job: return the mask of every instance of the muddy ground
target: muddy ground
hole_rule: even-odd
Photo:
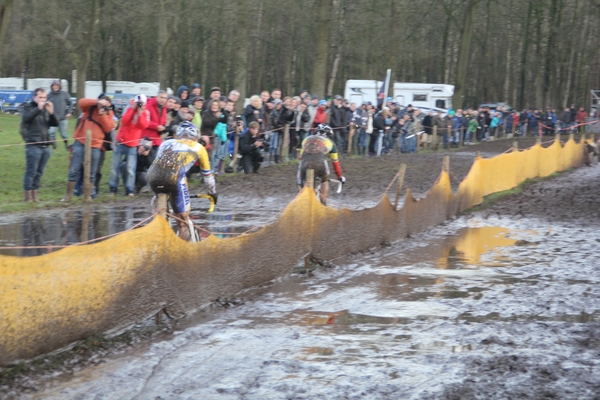
[[[598,255],[600,241],[598,200],[600,196],[600,166],[584,167],[526,187],[522,194],[507,196],[483,211],[468,213],[420,235],[369,252],[333,260],[333,267],[319,267],[309,275],[299,273],[240,295],[233,303],[221,302],[226,308],[215,307],[170,327],[154,340],[112,349],[68,361],[43,375],[22,374],[0,388],[0,398],[78,399],[125,398],[305,399],[404,398],[448,399],[543,398],[600,398],[600,281]],[[333,206],[359,207],[378,198],[404,161],[408,166],[405,182],[417,195],[429,189],[440,172],[443,153],[345,159],[341,160],[348,183],[341,198],[332,197]],[[294,165],[267,167],[258,175],[230,177],[219,182],[223,206],[235,213],[248,207],[279,212],[295,195]],[[450,152],[454,187],[467,173],[477,150],[485,157],[501,153],[512,145],[507,141],[498,141]]]

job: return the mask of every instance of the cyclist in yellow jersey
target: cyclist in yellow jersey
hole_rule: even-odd
[[[297,181],[301,190],[304,186],[306,175],[306,170],[310,169],[314,170],[314,178],[321,180],[321,186],[320,199],[323,204],[326,205],[329,190],[329,176],[330,170],[325,155],[329,154],[336,174],[339,180],[345,184],[345,177],[343,176],[337,152],[337,148],[335,144],[331,139],[333,132],[332,128],[325,124],[319,124],[316,129],[315,134],[307,137],[302,142],[300,156],[300,161],[297,176]]]
[[[188,230],[187,222],[191,208],[186,173],[194,164],[198,160],[205,184],[215,203],[217,202],[217,197],[215,181],[206,149],[198,141],[199,133],[194,124],[186,121],[181,123],[177,129],[175,139],[168,140],[162,143],[158,150],[156,158],[148,170],[148,183],[155,194],[164,193],[169,196],[172,209],[178,218],[177,222],[179,226],[180,237],[187,241],[190,234]]]

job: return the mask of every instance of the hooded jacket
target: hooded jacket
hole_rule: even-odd
[[[129,147],[137,147],[142,136],[142,131],[147,128],[150,122],[149,110],[145,110],[140,116],[137,111],[137,110],[132,107],[128,107],[121,120],[121,125],[118,133],[116,139],[119,144],[123,144]]]
[[[92,148],[101,148],[105,137],[105,133],[110,132],[113,127],[113,112],[110,111],[101,116],[98,114],[97,99],[82,98],[78,102],[79,109],[83,112],[78,126],[74,133],[73,138],[83,144],[85,144],[85,134],[87,130],[91,130],[92,136]]]
[[[67,92],[61,90],[60,82],[54,81],[51,85],[59,84],[59,90],[55,92],[51,89],[47,96],[47,101],[52,102],[54,107],[54,114],[59,121],[64,120],[67,114],[71,113],[71,102],[70,97]]]
[[[168,111],[166,105],[160,108],[157,103],[156,98],[152,98],[147,101],[146,109],[150,114],[150,120],[148,125],[142,133],[142,137],[147,137],[152,140],[153,147],[158,146],[163,142],[158,131],[158,125],[166,126],[167,115]]]
[[[178,96],[181,100],[185,100],[189,101],[190,99],[190,91],[188,87],[184,85],[181,85],[177,90],[177,98]],[[181,99],[181,94],[183,91],[187,91],[188,93],[188,98],[184,99]]]

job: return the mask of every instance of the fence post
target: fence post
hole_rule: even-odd
[[[238,156],[237,158],[239,147],[239,138],[242,127],[238,125],[239,126],[236,126],[234,142],[233,162],[232,165],[233,169],[233,173],[237,173],[237,166]]]
[[[401,191],[403,184],[406,168],[406,164],[401,164],[397,184],[396,194],[394,206],[394,209],[397,210],[398,205]]]
[[[536,144],[541,145],[542,141],[542,137],[540,136],[539,135],[536,139]]]
[[[291,161],[289,159],[289,145],[290,141],[289,132],[289,124],[285,124],[283,140],[281,156],[283,160],[283,161],[287,162]]]
[[[314,189],[314,170],[312,169],[307,169],[306,172],[306,184],[309,188]]]
[[[437,151],[438,146],[437,141],[437,125],[435,125],[434,124],[433,129],[432,146],[434,151]]]
[[[90,181],[91,171],[91,149],[92,133],[90,129],[88,129],[85,136],[84,169],[84,202],[90,202],[91,200],[92,185]]]
[[[447,172],[448,174],[450,171],[450,161],[449,156],[444,156],[443,161],[443,171]]]
[[[559,141],[559,143],[561,139],[560,134],[561,133],[555,133],[555,141]]]
[[[347,155],[352,155],[352,143],[354,135],[355,135],[356,127],[355,125],[354,125],[350,127],[348,140],[347,151]]]
[[[514,140],[516,141],[513,141],[512,150],[513,152],[517,152],[518,150],[518,141]]]

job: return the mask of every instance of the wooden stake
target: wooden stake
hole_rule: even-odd
[[[432,141],[431,143],[434,150],[435,151],[437,151],[437,125],[434,125],[433,128],[433,134]]]
[[[91,202],[91,198],[92,186],[90,179],[91,173],[91,151],[92,133],[89,128],[86,132],[85,140],[84,157],[84,202]]]
[[[314,170],[312,169],[307,169],[306,172],[306,186],[310,187],[308,188],[314,189]]]
[[[164,218],[166,218],[167,208],[167,195],[162,193],[157,194],[156,205],[157,214],[163,217]]]
[[[281,156],[284,162],[289,162],[289,145],[290,141],[289,132],[289,124],[285,124],[283,139],[282,152]]]
[[[401,191],[403,184],[405,174],[406,170],[406,164],[402,163],[400,167],[398,179],[397,183],[396,196],[394,205],[394,209],[397,210],[398,205]]]
[[[513,143],[512,148],[513,152],[517,152],[518,150],[518,141],[513,141]]]
[[[239,148],[239,138],[242,127],[238,125],[237,127],[236,125],[236,132],[234,140],[234,144],[233,161],[232,165],[233,169],[233,172],[236,173],[237,171],[237,166],[238,158],[237,156]]]
[[[443,170],[448,173],[450,172],[450,160],[449,156],[444,156],[443,163]]]
[[[555,141],[560,141],[561,137],[560,138],[560,133],[555,133]]]
[[[352,153],[352,145],[353,137],[355,134],[356,130],[356,126],[352,126],[350,129],[349,134],[347,150],[347,155],[351,155]]]

